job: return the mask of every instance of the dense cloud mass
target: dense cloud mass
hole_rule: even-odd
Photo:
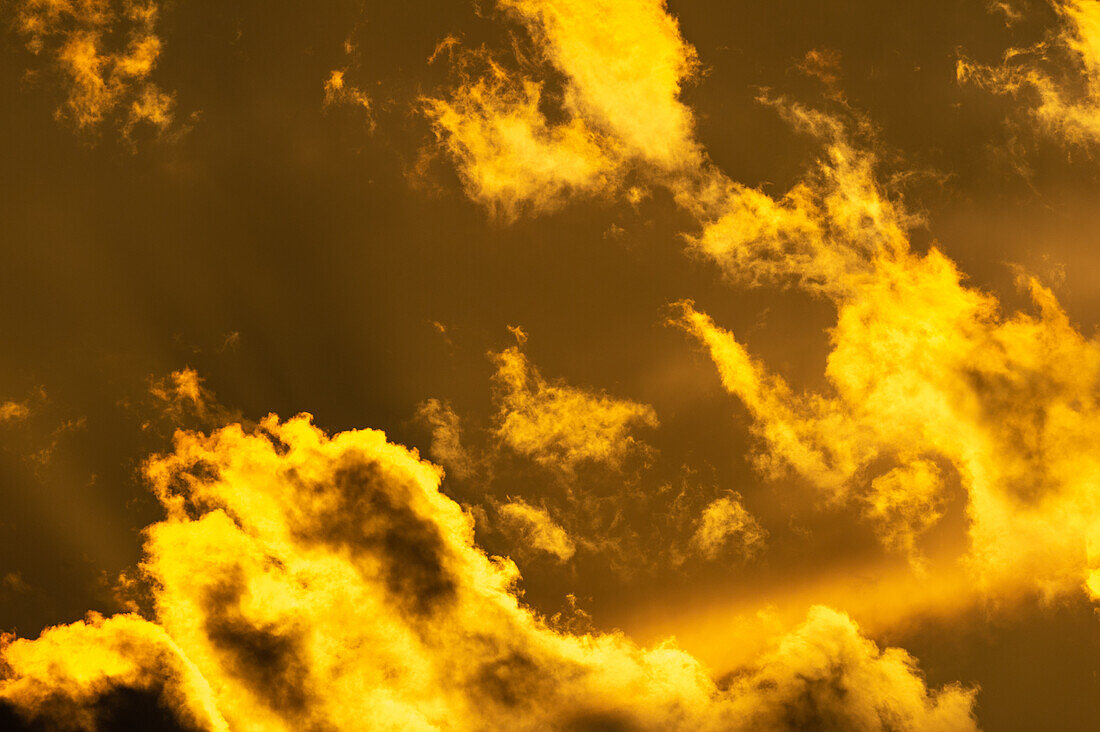
[[[199,729],[355,729],[367,722],[372,729],[792,729],[803,728],[973,730],[972,691],[954,687],[929,691],[905,651],[876,648],[844,614],[820,607],[753,666],[719,685],[694,658],[670,645],[641,649],[619,634],[573,635],[552,630],[516,598],[517,569],[508,560],[486,556],[473,542],[472,519],[439,491],[440,471],[376,431],[351,431],[327,437],[303,415],[282,423],[271,415],[249,432],[234,424],[208,435],[180,432],[173,453],[150,459],[145,470],[168,517],[147,529],[143,570],[151,584],[156,606],[152,620],[125,614],[49,629],[37,640],[4,638],[0,697],[29,717],[89,728],[94,701],[118,687],[161,690],[162,700],[182,721]]]

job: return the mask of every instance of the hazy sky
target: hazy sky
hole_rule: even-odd
[[[150,715],[184,729],[1094,729],[1100,710],[1100,212],[1100,1],[925,2],[574,0],[258,3],[133,0],[8,0],[0,3],[0,630],[0,716],[38,728],[125,728]]]

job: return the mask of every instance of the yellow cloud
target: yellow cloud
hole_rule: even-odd
[[[462,431],[459,416],[448,403],[433,398],[420,403],[417,412],[417,418],[432,428],[432,439],[429,451],[432,459],[441,464],[456,478],[463,479],[470,477],[476,471],[476,463],[462,444]]]
[[[1100,137],[1100,3],[1095,0],[1050,0],[1062,24],[1045,40],[1029,48],[1013,48],[1006,51],[999,66],[981,64],[964,57],[957,62],[958,81],[972,83],[996,93],[1021,97],[1041,130],[1072,144],[1095,143]],[[1020,16],[1016,13],[1007,16],[1010,22]],[[1067,76],[1081,82],[1067,84]]]
[[[747,511],[742,504],[740,495],[734,493],[716,499],[707,505],[700,518],[691,540],[692,546],[708,559],[715,559],[731,544],[736,546],[737,551],[750,556],[758,551],[765,541],[767,533],[759,524],[754,516]]]
[[[160,133],[167,130],[173,122],[174,95],[161,90],[151,79],[164,45],[156,31],[159,8],[154,2],[116,2],[112,0],[22,0],[17,7],[15,24],[33,54],[45,57],[60,76],[64,89],[64,98],[56,115],[71,122],[81,131],[94,131],[110,119],[116,120],[123,135],[128,138],[138,124],[148,124]]]
[[[534,506],[519,498],[514,498],[496,508],[502,527],[506,533],[517,535],[520,545],[555,556],[560,562],[565,562],[572,558],[576,551],[575,543],[566,530],[556,522],[545,508]]]
[[[500,0],[500,5],[526,26],[545,67],[527,65],[518,71],[508,71],[483,51],[454,54],[454,39],[446,46],[458,60],[459,82],[444,98],[425,98],[424,107],[441,145],[455,161],[467,194],[505,220],[555,210],[571,196],[607,196],[618,193],[628,172],[671,174],[698,166],[701,157],[693,136],[694,121],[691,111],[678,100],[683,82],[694,73],[697,63],[694,49],[681,38],[676,21],[665,12],[663,0],[621,0],[594,2],[571,0]],[[546,81],[557,74],[564,77],[559,121],[552,121],[544,112]]]
[[[49,629],[37,641],[4,638],[0,698],[52,724],[94,722],[93,704],[99,696],[117,687],[156,689],[174,712],[200,729],[298,730],[307,728],[356,729],[367,719],[375,730],[574,729],[602,725],[638,729],[730,730],[814,726],[859,730],[974,730],[973,691],[953,686],[928,690],[910,657],[898,649],[879,650],[842,614],[821,607],[727,687],[715,684],[698,661],[668,643],[646,650],[618,634],[574,634],[554,630],[519,603],[512,588],[519,576],[511,561],[486,556],[473,543],[472,519],[439,491],[440,471],[374,430],[352,431],[326,436],[305,415],[283,422],[270,415],[252,432],[234,424],[207,435],[179,432],[173,453],[150,458],[145,471],[166,512],[165,520],[147,528],[143,567],[155,599],[155,622],[127,614]]]
[[[883,539],[904,549],[939,518],[940,476],[928,460],[940,457],[950,462],[969,496],[970,563],[987,588],[1007,584],[1053,593],[1081,588],[1098,565],[1100,459],[1094,447],[1100,440],[1097,399],[1100,383],[1100,343],[1083,338],[1070,324],[1051,293],[1034,280],[1029,283],[1039,313],[1003,317],[994,298],[964,286],[953,264],[934,248],[926,255],[877,256],[870,273],[856,273],[835,301],[839,313],[826,372],[832,392],[797,394],[750,356],[734,337],[687,304],[679,322],[707,346],[727,390],[741,399],[752,414],[763,446],[757,464],[770,471],[792,470],[839,500],[864,489],[871,478],[869,515],[882,521]],[[896,469],[877,477],[869,471],[880,460],[894,461]]]
[[[517,345],[492,355],[497,368],[494,378],[499,406],[495,431],[498,438],[515,452],[528,457],[543,465],[571,473],[582,463],[599,463],[619,468],[629,455],[649,452],[649,446],[633,435],[636,427],[657,428],[658,420],[655,411],[648,405],[545,380]]]
[[[364,110],[370,127],[373,131],[375,125],[372,110],[372,103],[370,97],[362,90],[356,86],[347,84],[345,79],[346,69],[332,70],[323,85],[325,107],[341,104],[356,106]]]
[[[31,412],[30,408],[26,402],[18,402],[11,400],[0,403],[0,424],[20,421],[27,418]]]
[[[790,471],[822,489],[829,502],[857,501],[887,547],[920,561],[920,540],[942,515],[943,467],[955,472],[968,497],[969,563],[984,588],[1024,587],[1050,593],[1100,587],[1100,469],[1097,397],[1100,389],[1100,344],[1083,337],[1069,322],[1050,291],[1030,280],[1036,313],[1004,315],[996,298],[965,285],[956,265],[934,246],[925,255],[911,251],[908,232],[919,220],[889,196],[880,182],[876,154],[841,119],[785,100],[764,97],[795,129],[819,139],[825,153],[803,181],[778,198],[732,180],[714,166],[692,139],[691,113],[678,100],[681,82],[691,74],[694,56],[661,2],[621,0],[587,4],[565,0],[503,0],[502,5],[528,26],[538,55],[564,77],[563,111],[569,124],[581,124],[609,141],[595,144],[644,180],[664,185],[700,225],[688,245],[719,266],[732,282],[750,285],[793,285],[829,300],[838,311],[826,373],[830,388],[822,393],[799,393],[771,372],[728,333],[686,302],[678,322],[708,347],[726,388],[751,412],[760,444],[756,464],[768,476]],[[1056,4],[1066,26],[1058,38],[1027,53],[1012,52],[1004,69],[984,72],[986,81],[1039,90],[1038,116],[1071,137],[1092,134],[1100,89],[1100,2],[1069,0]],[[537,456],[551,443],[560,460],[606,442],[577,439],[589,421],[572,420],[571,398],[547,390],[536,372],[529,387],[526,361],[516,348],[497,356],[504,400],[501,436],[520,452]],[[1057,47],[1070,52],[1087,81],[1083,98],[1072,101],[1032,62]],[[521,178],[527,162],[505,151],[511,177]],[[460,159],[460,171],[477,169],[481,156]],[[544,123],[536,98],[525,107],[538,124]],[[526,406],[544,401],[555,405],[555,411]],[[961,75],[979,74],[964,61]],[[498,65],[495,79],[509,76]]]

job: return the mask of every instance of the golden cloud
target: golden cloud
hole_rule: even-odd
[[[1027,48],[1012,48],[1006,51],[1000,64],[995,66],[981,64],[963,56],[957,63],[957,75],[960,82],[972,83],[996,93],[1021,98],[1041,130],[1070,144],[1095,143],[1100,137],[1100,3],[1095,0],[1050,0],[1062,24],[1043,41]],[[1020,19],[1017,10],[1007,15],[1009,22]]]
[[[631,170],[650,176],[694,169],[702,158],[693,137],[693,113],[678,100],[682,86],[698,67],[694,49],[681,38],[676,21],[665,12],[663,0],[619,0],[612,2],[580,2],[576,0],[502,0],[499,4],[527,28],[541,58],[516,72],[507,70],[484,50],[456,53],[459,81],[444,98],[426,97],[423,107],[443,148],[454,159],[468,195],[505,220],[552,211],[574,196],[610,196],[618,193]],[[564,78],[562,93],[546,97],[547,79],[557,76]],[[551,120],[542,109],[544,104],[560,98],[560,120]]]
[[[919,221],[884,190],[872,144],[860,141],[868,126],[857,120],[857,136],[843,119],[786,100],[764,97],[794,128],[819,140],[825,153],[803,181],[778,198],[732,180],[714,166],[691,138],[691,116],[678,99],[681,82],[691,74],[694,55],[661,2],[608,1],[583,9],[569,2],[507,0],[501,4],[527,25],[537,50],[564,78],[565,116],[605,135],[618,155],[667,188],[701,228],[688,238],[690,248],[717,264],[733,283],[794,286],[827,299],[838,311],[826,373],[831,388],[823,393],[799,393],[755,358],[731,335],[686,302],[677,321],[708,348],[725,385],[752,413],[760,446],[755,463],[766,476],[793,472],[821,489],[829,502],[858,501],[885,545],[921,563],[919,540],[940,518],[945,479],[957,477],[968,497],[969,565],[987,591],[1024,588],[1053,594],[1100,586],[1100,519],[1097,395],[1100,391],[1100,345],[1076,331],[1050,291],[1033,279],[1027,281],[1037,312],[1004,315],[995,297],[965,285],[956,265],[935,246],[923,255],[911,250],[908,231]],[[1089,130],[1100,51],[1100,2],[1074,0],[1057,4],[1067,26],[1058,43],[1075,53],[1089,81],[1084,101],[1071,106],[1053,91],[1050,80],[1024,64],[1019,79],[1044,93],[1040,115],[1068,129]],[[524,384],[526,365],[517,352],[502,362],[503,383]],[[644,140],[661,140],[661,147],[644,151]],[[641,114],[631,99],[651,105]],[[476,168],[478,161],[470,158],[459,165]]]
[[[513,498],[497,507],[497,511],[503,529],[506,533],[518,535],[518,542],[521,547],[528,548],[554,556],[561,562],[566,562],[577,552],[575,543],[566,530],[555,521],[546,508],[532,505],[520,498]]]
[[[164,45],[156,30],[159,8],[155,2],[100,0],[21,0],[16,9],[16,28],[26,40],[27,47],[33,54],[47,59],[49,71],[58,73],[63,87],[64,98],[56,113],[57,117],[69,121],[82,131],[96,130],[109,120],[116,121],[124,137],[129,138],[137,125],[148,125],[160,132],[166,131],[174,120],[175,95],[164,91],[151,79]]]
[[[350,431],[327,437],[305,415],[283,422],[270,415],[249,432],[236,423],[209,434],[178,432],[174,452],[149,459],[144,470],[167,515],[146,530],[144,572],[154,596],[154,619],[121,614],[49,629],[36,640],[4,638],[0,698],[26,716],[55,725],[95,726],[94,700],[116,688],[152,689],[179,719],[201,729],[293,730],[306,728],[373,729],[581,729],[607,725],[627,729],[799,729],[809,725],[858,730],[974,730],[973,691],[954,686],[929,691],[910,656],[899,649],[881,650],[862,637],[848,616],[823,608],[814,608],[805,623],[774,643],[771,651],[728,683],[716,684],[696,660],[670,643],[643,649],[619,634],[575,634],[554,630],[519,602],[513,589],[519,575],[511,561],[487,556],[473,543],[472,519],[438,490],[441,471],[374,430]]]
[[[491,355],[497,367],[494,379],[498,404],[495,433],[499,440],[517,453],[528,457],[542,465],[572,474],[581,463],[598,463],[618,468],[632,454],[647,454],[652,448],[632,434],[637,427],[657,428],[658,420],[655,411],[647,405],[559,383],[549,383],[529,361],[518,345]]]
[[[715,559],[730,545],[735,546],[741,554],[751,555],[758,551],[766,539],[767,533],[759,524],[754,516],[746,510],[742,504],[740,495],[733,493],[718,498],[709,503],[703,511],[691,540],[691,544],[706,558]]]

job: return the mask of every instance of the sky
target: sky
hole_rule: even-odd
[[[952,1],[456,0],[445,2],[218,3],[183,0],[0,0],[0,723],[13,729],[378,730],[1093,730],[1100,709],[1100,228],[1100,2],[1089,0]]]

